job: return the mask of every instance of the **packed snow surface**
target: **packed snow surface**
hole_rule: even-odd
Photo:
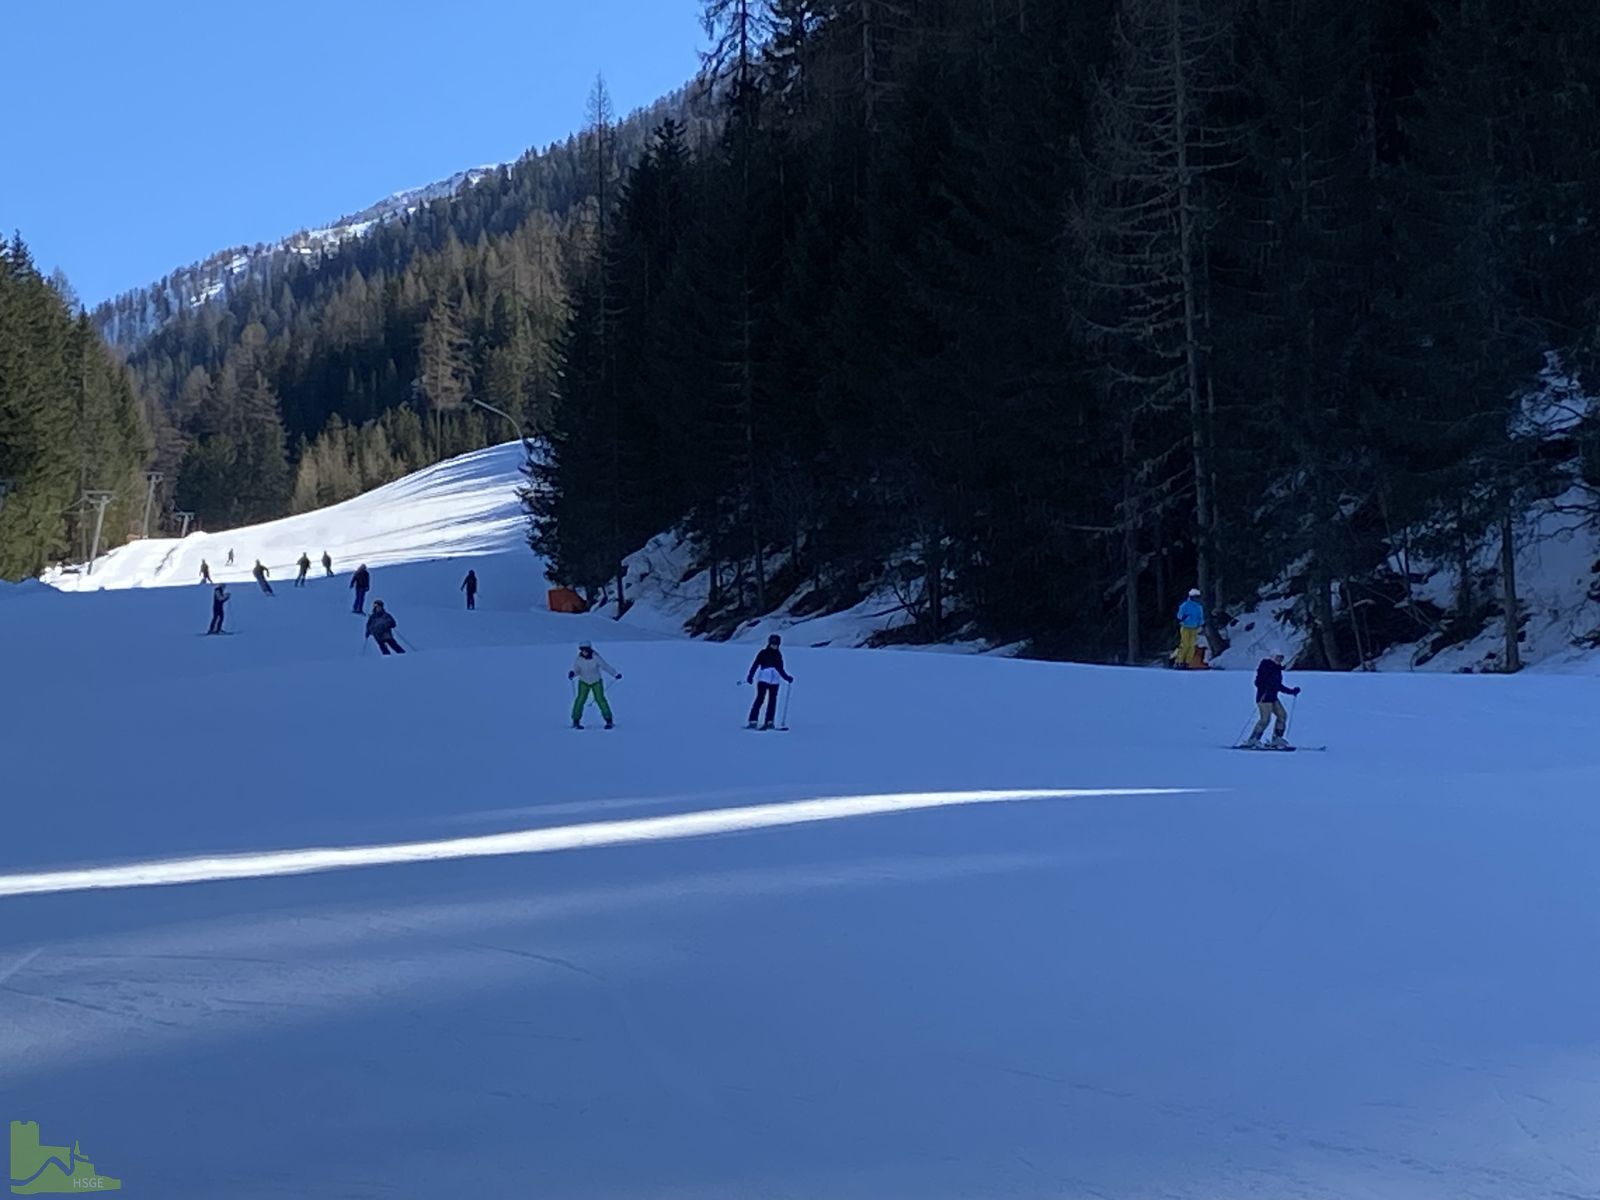
[[[498,450],[446,464],[347,505],[247,531],[126,548],[58,586],[0,589],[0,661],[6,665],[4,837],[0,837],[0,1111],[86,1153],[132,1197],[887,1198],[1024,1197],[1511,1198],[1600,1196],[1600,814],[1595,682],[1568,676],[1305,675],[1290,738],[1327,751],[1264,755],[1226,750],[1252,711],[1249,672],[1120,671],[971,656],[819,649],[787,637],[790,732],[745,732],[751,646],[692,643],[662,627],[544,611],[541,565],[518,543],[516,451]],[[616,731],[568,729],[571,655],[589,637],[618,670]],[[364,560],[413,653],[382,659],[367,645],[346,584]],[[204,637],[210,590],[194,584],[202,554],[232,586],[228,637]],[[340,574],[293,588],[289,563],[328,548]],[[466,612],[457,586],[470,565],[483,581],[478,612]],[[274,572],[271,598],[246,579],[258,555]]]

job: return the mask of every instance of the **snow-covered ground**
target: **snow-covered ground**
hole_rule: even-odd
[[[515,450],[496,450],[435,469],[345,506],[233,535],[129,547],[98,564],[88,592],[0,588],[5,834],[0,839],[0,1110],[86,1152],[133,1197],[873,1198],[1020,1197],[1508,1198],[1600,1195],[1600,887],[1600,754],[1590,679],[1406,674],[1306,676],[1292,737],[1328,751],[1274,756],[1225,751],[1251,710],[1248,675],[1078,667],[982,657],[792,647],[790,733],[744,732],[750,646],[692,643],[661,627],[547,613],[539,564],[517,543]],[[616,732],[566,729],[567,671],[578,638],[591,637],[618,670]],[[385,660],[364,649],[344,574],[363,558],[416,652]],[[192,585],[201,555],[234,581],[261,555],[278,594],[237,585],[229,638],[204,638],[208,590]],[[342,575],[294,590],[287,564],[327,547]],[[456,585],[470,564],[484,580],[479,612],[465,613]]]

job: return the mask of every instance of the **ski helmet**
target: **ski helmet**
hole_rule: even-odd
[[[582,651],[587,650],[592,651],[593,649],[592,644],[586,640],[579,643],[579,650]]]
[[[768,646],[775,646],[781,644],[781,638],[778,634],[769,635],[768,642]]]
[[[1198,588],[1191,588],[1188,593],[1189,598],[1194,599],[1200,599],[1202,594]]]

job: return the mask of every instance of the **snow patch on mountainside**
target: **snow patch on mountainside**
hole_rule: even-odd
[[[287,257],[312,258],[350,241],[364,237],[383,224],[409,216],[427,204],[462,193],[501,168],[497,166],[483,166],[459,172],[445,180],[396,192],[375,204],[321,228],[298,231],[276,242],[225,249],[195,264],[177,269],[153,286],[125,294],[99,306],[93,316],[103,335],[114,344],[130,346],[155,332],[176,313],[197,308],[228,295],[233,288],[253,279],[269,280]]]

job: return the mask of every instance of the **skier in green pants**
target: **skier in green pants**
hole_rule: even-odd
[[[571,714],[573,729],[583,729],[581,719],[591,693],[605,722],[605,729],[614,729],[613,715],[605,693],[602,672],[609,674],[616,680],[621,680],[621,674],[595,652],[591,642],[581,642],[573,668],[569,672],[569,680],[576,679],[578,684]]]

